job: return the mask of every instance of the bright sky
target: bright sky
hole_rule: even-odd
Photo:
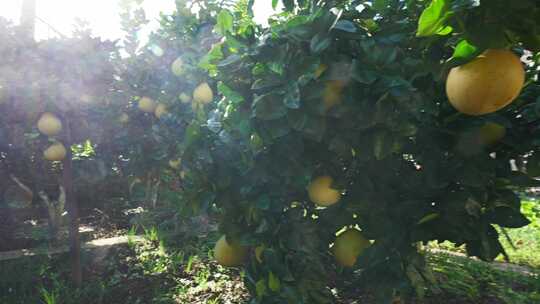
[[[68,37],[71,33],[75,18],[79,18],[89,22],[94,35],[109,39],[116,39],[121,38],[122,34],[119,23],[119,11],[118,0],[37,0],[37,16],[48,23],[55,29]],[[157,26],[156,20],[159,16],[159,12],[170,13],[175,9],[175,0],[146,0],[143,4],[147,15],[147,19],[151,20],[150,29]],[[22,0],[0,0],[0,16],[7,18],[18,24],[21,10]],[[268,17],[272,14],[271,0],[256,0],[254,8],[255,16],[258,22],[264,23]],[[57,36],[44,24],[39,19],[36,23],[36,39],[44,39]]]

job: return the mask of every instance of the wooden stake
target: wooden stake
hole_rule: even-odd
[[[70,128],[71,129],[68,112],[64,117],[65,127],[65,137],[64,142],[67,152],[66,157],[63,162],[63,170],[62,181],[65,192],[65,199],[69,220],[69,225],[68,229],[69,233],[69,244],[72,273],[72,278],[73,282],[76,287],[82,287],[82,281],[81,252],[80,244],[79,227],[79,207],[74,198],[73,185],[73,175],[71,146],[72,144]]]

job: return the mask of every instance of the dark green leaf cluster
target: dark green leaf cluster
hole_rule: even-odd
[[[511,166],[517,159],[519,169],[538,145],[533,140],[539,118],[535,114],[538,85],[536,66],[529,68],[529,82],[517,102],[495,114],[474,118],[457,113],[447,102],[444,90],[444,62],[453,56],[453,46],[463,39],[456,49],[456,57],[468,57],[479,48],[500,47],[494,40],[478,43],[479,36],[471,24],[490,21],[487,13],[501,8],[495,4],[478,5],[467,1],[435,2],[420,16],[424,7],[416,1],[335,2],[322,5],[283,2],[288,11],[262,32],[254,32],[256,39],[242,31],[234,35],[235,23],[221,22],[229,34],[219,53],[207,62],[220,83],[218,87],[223,97],[215,111],[218,123],[214,128],[189,126],[197,132],[184,153],[190,172],[190,185],[185,189],[205,207],[215,204],[221,212],[221,231],[251,247],[264,246],[262,264],[253,257],[247,266],[247,283],[257,303],[325,303],[333,301],[328,288],[343,273],[335,266],[329,246],[342,227],[358,227],[374,244],[360,258],[355,267],[363,270],[363,282],[383,291],[383,297],[399,289],[404,296],[418,284],[418,277],[428,279],[411,243],[448,240],[466,245],[468,253],[489,261],[504,252],[493,225],[520,227],[529,223],[520,212],[520,200],[516,191],[539,183]],[[333,187],[344,192],[341,200],[330,208],[319,208],[309,199],[306,190],[311,180],[322,174],[334,177]],[[507,130],[503,139],[495,144],[483,142],[479,130],[487,123],[501,124]],[[419,19],[422,35],[444,34],[443,38],[426,41],[416,37]],[[524,11],[519,22],[533,22],[536,27],[538,19]],[[523,36],[517,35],[506,43],[520,47]],[[453,24],[458,14],[466,24],[457,31]],[[507,13],[523,9],[520,4],[507,5]],[[510,21],[492,16],[497,24],[510,25]]]

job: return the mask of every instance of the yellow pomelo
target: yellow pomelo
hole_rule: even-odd
[[[338,235],[334,243],[333,250],[334,255],[336,260],[338,264],[347,267],[352,267],[356,262],[358,257],[364,250],[370,246],[370,242],[356,229],[349,229]]]
[[[138,106],[141,111],[149,113],[153,113],[154,112],[156,108],[156,104],[155,101],[148,97],[142,97],[139,101],[139,102]]]
[[[59,161],[63,160],[66,156],[67,152],[66,149],[62,143],[57,142],[48,147],[43,153],[45,159],[51,161]]]
[[[245,259],[247,255],[247,248],[240,245],[238,241],[234,241],[231,245],[227,241],[224,234],[218,241],[215,246],[214,251],[214,257],[220,265],[229,267],[241,265]]]
[[[327,110],[341,103],[342,99],[342,92],[345,86],[345,82],[338,80],[330,80],[325,83],[325,88],[323,92],[323,102],[326,110]]]
[[[171,66],[171,70],[173,74],[177,76],[181,76],[184,72],[184,65],[183,61],[180,57],[178,58],[172,62]]]
[[[313,180],[308,187],[308,192],[310,200],[316,204],[320,206],[328,206],[332,205],[336,203],[340,200],[341,195],[340,191],[335,189],[331,188],[333,181],[332,177],[328,176],[321,176]]]
[[[37,126],[40,132],[45,135],[50,136],[54,136],[58,134],[62,129],[62,124],[60,120],[53,114],[49,112],[45,112],[47,113],[43,113],[37,123]]]
[[[158,104],[155,109],[155,115],[157,118],[161,118],[161,116],[167,113],[168,113],[167,108],[164,104]]]
[[[170,167],[174,169],[178,169],[180,167],[181,163],[181,159],[177,159],[173,160],[171,158],[168,163]]]
[[[509,50],[495,49],[489,49],[479,56],[467,64],[451,69],[446,82],[446,92],[449,100],[453,107],[464,114],[475,115],[481,115],[494,112],[510,104],[519,94],[524,84],[525,78],[525,72],[520,59]]]
[[[124,124],[128,122],[129,122],[129,118],[128,114],[124,113],[122,113],[118,118],[118,120],[119,122]]]
[[[199,85],[194,89],[193,94],[193,101],[197,103],[206,104],[210,103],[213,99],[213,92],[208,83],[204,82]]]
[[[179,95],[180,102],[181,101],[183,103],[187,103],[191,102],[191,96],[190,96],[187,94],[183,92]]]
[[[506,131],[505,127],[499,124],[491,122],[489,122],[480,127],[478,133],[479,139],[482,145],[490,145],[494,144],[498,142],[506,135]]]

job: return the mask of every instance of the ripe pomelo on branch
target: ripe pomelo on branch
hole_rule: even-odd
[[[160,103],[160,104],[157,105],[155,109],[155,115],[157,118],[161,118],[161,116],[167,113],[168,113],[167,108],[165,105]]]
[[[227,242],[226,236],[224,234],[217,242],[214,249],[214,257],[219,264],[223,266],[229,267],[238,266],[242,264],[245,259],[247,255],[247,248],[240,245],[240,243],[236,240],[231,243]]]
[[[206,104],[210,103],[213,99],[213,92],[211,88],[208,84],[208,83],[205,82],[200,84],[194,89],[193,94],[193,101],[196,103]]]
[[[510,104],[519,94],[524,84],[525,78],[525,72],[522,64],[519,58],[515,54],[508,50],[500,49],[489,49],[468,63],[451,69],[446,82],[446,93],[451,104],[459,111],[465,114],[472,115],[481,115],[495,112]]]
[[[148,113],[152,113],[154,112],[156,108],[156,104],[154,100],[150,98],[145,96],[146,97],[142,97],[139,101],[138,106],[141,111]]]
[[[47,148],[43,153],[45,159],[49,161],[59,161],[63,160],[66,156],[67,152],[66,149],[62,143],[58,142],[56,142]]]
[[[184,72],[184,65],[183,60],[179,57],[173,61],[171,65],[171,70],[173,74],[177,76],[181,76]]]
[[[54,114],[49,112],[44,112],[41,116],[37,123],[37,126],[40,132],[45,135],[50,136],[54,136],[60,133],[62,129],[62,123],[59,118],[57,118]]]
[[[328,176],[321,176],[313,180],[308,187],[308,193],[310,200],[319,206],[330,206],[336,203],[340,200],[341,196],[341,191],[331,188],[333,181],[332,177]]]
[[[358,229],[349,229],[339,234],[336,239],[332,248],[335,258],[338,264],[342,266],[348,267],[352,267],[356,262],[359,255],[367,248],[371,245],[370,241],[365,238]]]

